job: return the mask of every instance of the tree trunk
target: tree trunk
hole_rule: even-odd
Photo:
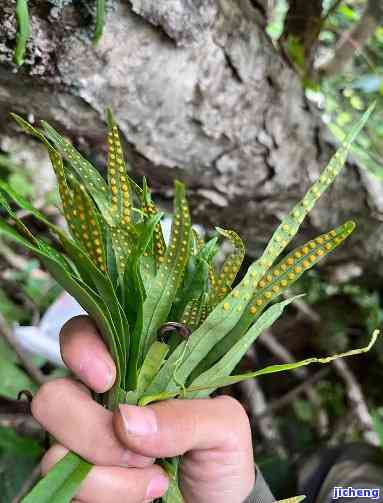
[[[302,84],[264,33],[257,2],[244,0],[155,0],[109,1],[106,28],[97,48],[90,41],[92,33],[87,10],[95,3],[91,0],[73,3],[69,0],[44,2],[30,0],[32,36],[28,44],[25,64],[19,69],[12,63],[16,26],[14,16],[15,1],[0,0],[0,139],[3,150],[16,139],[23,148],[37,148],[33,142],[26,143],[26,138],[7,117],[10,111],[48,120],[68,135],[86,153],[102,163],[105,152],[105,108],[111,106],[125,139],[133,175],[145,175],[166,207],[171,192],[173,178],[180,178],[187,183],[195,220],[234,229],[245,239],[250,254],[257,255],[282,216],[298,200],[326,163],[334,150],[325,127],[306,100]],[[381,185],[350,162],[347,168],[312,214],[304,230],[307,238],[353,217],[360,223],[353,239],[331,258],[347,270],[342,260],[362,266],[376,277],[383,274],[380,218],[383,211],[383,193]]]

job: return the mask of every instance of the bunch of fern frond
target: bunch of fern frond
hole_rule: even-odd
[[[0,220],[0,234],[17,242],[35,253],[47,269],[68,292],[73,295],[94,320],[116,363],[117,377],[114,387],[108,392],[96,398],[110,409],[122,402],[142,405],[155,401],[181,396],[185,398],[206,397],[219,387],[262,375],[291,369],[312,363],[325,363],[336,357],[354,354],[368,350],[376,338],[365,348],[322,359],[313,358],[287,365],[276,365],[241,375],[230,375],[258,336],[274,322],[293,298],[275,304],[275,299],[288,289],[301,275],[343,242],[355,228],[355,223],[349,221],[301,245],[276,263],[278,258],[298,231],[305,217],[343,167],[351,143],[369,117],[371,108],[341,146],[321,175],[304,197],[283,220],[271,238],[262,256],[251,265],[242,280],[232,288],[245,254],[244,244],[234,231],[217,229],[218,233],[232,244],[232,250],[218,272],[213,260],[218,250],[218,237],[205,242],[192,227],[184,184],[175,182],[174,214],[169,242],[165,243],[160,222],[162,215],[154,204],[145,180],[141,189],[127,174],[119,133],[112,116],[108,114],[109,131],[108,184],[98,172],[72,145],[47,123],[41,122],[42,130],[37,130],[19,116],[13,116],[22,128],[42,141],[47,148],[58,182],[63,211],[68,225],[69,234],[54,225],[4,182],[0,182],[0,203],[14,224]],[[69,502],[92,465],[70,453],[59,462],[25,499],[24,503]],[[53,237],[49,243],[32,234],[14,212],[15,205],[27,210],[50,228]],[[160,460],[171,476],[171,487],[162,502],[181,502],[182,498],[177,483],[178,459]]]

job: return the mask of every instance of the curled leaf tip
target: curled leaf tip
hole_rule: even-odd
[[[345,226],[345,230],[350,233],[354,231],[356,227],[356,222],[351,220],[352,221],[348,221],[343,225]]]

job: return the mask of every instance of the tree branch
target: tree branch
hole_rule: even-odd
[[[317,420],[317,431],[320,436],[324,436],[328,431],[329,421],[328,416],[321,404],[321,399],[318,393],[310,385],[302,388],[302,390],[313,405],[317,412],[316,418]],[[259,339],[259,342],[263,344],[270,352],[284,362],[288,363],[292,363],[296,361],[294,357],[287,348],[284,347],[273,335],[270,331],[266,331]],[[292,373],[298,377],[299,379],[307,381],[309,375],[307,369],[302,367],[292,370]]]
[[[337,373],[342,379],[345,385],[347,396],[353,408],[353,412],[357,419],[362,432],[362,434],[366,442],[376,446],[380,445],[379,435],[374,431],[374,427],[364,396],[363,392],[358,382],[345,361],[342,359],[337,359],[332,362],[333,367]]]
[[[373,445],[379,445],[379,440],[378,435],[374,430],[372,419],[369,412],[363,392],[357,380],[344,359],[338,359],[331,362],[332,366],[343,381],[345,386],[348,399],[353,407],[352,413],[357,420],[365,441]],[[312,321],[315,314],[317,321],[321,321],[319,315],[300,298],[300,305],[296,305],[307,319]]]
[[[333,57],[328,61],[319,66],[316,70],[323,76],[330,76],[342,72],[352,59],[356,51],[361,49],[366,43],[377,27],[383,20],[383,5],[381,0],[368,0],[365,10],[359,22],[341,38],[335,50]]]
[[[2,314],[0,312],[0,333],[5,339],[11,348],[14,350],[25,369],[30,376],[39,386],[48,380],[40,370],[34,365],[16,340],[8,324]]]
[[[276,453],[279,456],[285,458],[287,454],[283,442],[282,438],[267,403],[266,398],[260,385],[256,379],[252,379],[238,384],[248,407],[250,415],[263,440],[268,451]],[[255,360],[255,352],[253,346],[247,354]]]
[[[255,418],[258,419],[275,412],[291,404],[292,401],[298,396],[303,393],[307,393],[308,389],[309,389],[315,384],[326,376],[330,371],[330,367],[325,367],[309,377],[303,382],[297,386],[281,397],[271,402],[269,406],[260,414]]]

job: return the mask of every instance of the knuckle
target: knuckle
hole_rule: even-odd
[[[227,411],[226,414],[231,416],[231,418],[235,418],[235,422],[245,428],[250,428],[250,424],[248,416],[242,404],[236,399],[228,395],[224,395],[217,398],[225,402],[225,406]]]
[[[45,412],[52,402],[52,401],[57,399],[57,396],[67,391],[68,381],[67,379],[57,379],[45,383],[41,386],[32,401],[31,406],[32,415],[34,416],[36,420],[40,422],[43,417]]]

